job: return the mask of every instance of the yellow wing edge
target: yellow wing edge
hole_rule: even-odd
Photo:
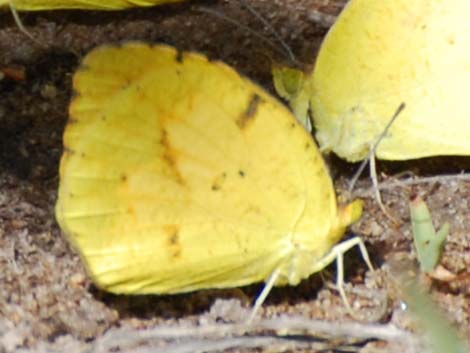
[[[181,2],[186,0],[135,0],[131,1],[117,0],[104,0],[102,1],[96,0],[18,0],[0,0],[0,8],[6,8],[12,5],[15,10],[24,11],[36,11],[59,10],[100,10],[109,11],[122,10],[137,7],[150,7],[165,4]]]

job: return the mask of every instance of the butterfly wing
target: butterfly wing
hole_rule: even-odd
[[[133,7],[143,7],[154,6],[174,2],[179,2],[184,0],[99,0],[101,1],[95,0],[14,0],[13,5],[17,10],[30,11],[36,11],[60,9],[77,9],[100,10],[118,10]],[[0,7],[5,7],[10,6],[10,0],[0,0]]]
[[[437,155],[470,155],[470,142],[467,128],[470,123],[470,106],[467,102],[470,88],[470,22],[467,17],[470,12],[470,2],[466,0],[433,1],[419,0],[415,1],[397,0],[376,1],[372,0],[354,0],[349,2],[323,43],[311,79],[311,100],[319,144],[322,149],[333,151],[341,157],[351,161],[364,159],[400,104],[404,102],[407,106],[392,126],[389,133],[381,142],[376,154],[380,159],[400,160]]]
[[[224,64],[211,62],[201,55],[178,53],[173,48],[132,43],[121,47],[101,47],[88,55],[73,80],[77,94],[70,107],[70,117],[64,136],[64,152],[61,162],[59,196],[56,208],[58,222],[80,252],[95,282],[104,289],[119,293],[173,293],[205,288],[231,287],[265,280],[298,249],[309,250],[310,262],[290,265],[289,278],[309,276],[315,258],[321,257],[342,235],[343,229],[338,230],[335,194],[325,165],[312,139],[283,106],[261,89]]]

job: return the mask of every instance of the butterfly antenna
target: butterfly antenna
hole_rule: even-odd
[[[355,174],[352,179],[349,186],[349,191],[351,194],[357,181],[368,163],[369,165],[370,176],[372,180],[374,191],[378,205],[385,215],[395,223],[398,224],[396,220],[387,210],[383,203],[378,185],[378,181],[376,169],[376,161],[375,157],[377,149],[380,143],[384,138],[387,134],[392,125],[401,113],[405,107],[405,103],[403,101],[397,109],[392,117],[387,124],[385,128],[379,136],[370,150],[368,158],[363,161]]]
[[[241,0],[239,0],[241,4],[259,19],[263,24],[267,26],[269,30],[273,33],[277,41],[281,43],[283,50],[281,50],[277,44],[270,39],[265,36],[258,33],[251,28],[228,16],[227,16],[219,11],[203,6],[197,6],[196,9],[201,12],[207,13],[221,19],[238,27],[241,28],[267,44],[278,53],[287,57],[294,65],[299,64],[289,46],[285,43],[279,35],[269,23],[258,13],[251,7],[249,6]]]
[[[373,147],[372,148],[372,152],[375,157],[375,155],[376,151],[381,141],[382,141],[397,118],[399,116],[406,106],[404,102],[402,102],[399,106],[390,120],[376,141]]]
[[[255,17],[272,33],[278,42],[283,48],[288,57],[292,64],[297,65],[299,64],[294,54],[289,46],[283,39],[271,24],[258,12],[250,5],[244,0],[238,0],[240,4],[244,7]]]
[[[32,41],[42,47],[44,47],[43,43],[42,43],[35,38],[34,37],[24,26],[15,7],[14,2],[14,0],[9,0],[9,6],[14,20],[17,26],[22,33]]]

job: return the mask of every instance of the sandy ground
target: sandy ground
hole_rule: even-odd
[[[384,202],[399,221],[396,225],[386,218],[369,194],[364,194],[366,205],[364,218],[352,230],[365,240],[377,271],[370,273],[355,250],[346,255],[346,290],[359,319],[342,339],[294,339],[312,329],[304,322],[294,330],[292,321],[283,321],[284,331],[270,322],[244,336],[246,330],[239,327],[202,333],[193,337],[184,336],[185,328],[240,323],[262,286],[256,285],[234,290],[207,291],[175,296],[148,296],[134,297],[110,295],[95,288],[87,277],[82,263],[58,227],[53,214],[58,178],[58,164],[61,153],[61,139],[71,95],[71,77],[83,55],[96,45],[133,40],[169,43],[183,50],[195,50],[228,63],[272,92],[270,68],[273,62],[285,62],[286,58],[278,43],[270,45],[255,36],[252,31],[274,40],[272,33],[237,1],[195,1],[191,3],[112,13],[65,11],[21,14],[24,25],[43,46],[38,46],[19,32],[8,11],[0,12],[0,68],[25,69],[26,79],[16,80],[7,77],[0,81],[0,352],[67,351],[71,353],[88,351],[163,352],[220,351],[228,347],[232,351],[315,351],[319,349],[392,352],[404,350],[407,344],[373,333],[360,338],[373,324],[391,335],[396,327],[402,335],[417,328],[401,304],[402,297],[388,269],[398,253],[405,253],[414,259],[407,202],[411,194],[419,193],[430,206],[436,224],[451,222],[451,231],[443,254],[442,265],[460,277],[450,282],[426,281],[427,290],[463,337],[470,337],[470,282],[465,274],[470,265],[470,214],[469,210],[470,182],[456,179],[410,186],[395,187],[382,192]],[[340,11],[344,1],[324,0],[251,0],[250,4],[279,33],[302,63],[311,64],[332,17]],[[259,314],[267,320],[287,314],[317,322],[329,322],[337,329],[341,323],[353,321],[333,287],[335,267],[313,276],[296,287],[274,288]],[[420,177],[461,172],[470,167],[469,158],[434,158],[403,163],[379,163],[379,169],[385,180],[394,180],[391,176],[408,171]],[[339,189],[344,188],[357,166],[347,164],[333,157],[328,160]],[[172,332],[160,331],[152,340],[141,335],[148,329],[161,329],[173,327]],[[207,11],[214,11],[236,20],[237,26]],[[368,190],[370,182],[367,177],[359,181],[359,189]],[[276,340],[273,336],[288,332],[290,339]],[[247,344],[246,336],[259,339]]]

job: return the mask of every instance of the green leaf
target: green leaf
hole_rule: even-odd
[[[425,202],[418,196],[410,201],[410,210],[414,243],[417,251],[418,259],[422,271],[427,272],[431,272],[438,265],[446,238],[449,232],[450,227],[448,223],[445,223],[443,227],[436,233],[432,220],[431,215]]]

